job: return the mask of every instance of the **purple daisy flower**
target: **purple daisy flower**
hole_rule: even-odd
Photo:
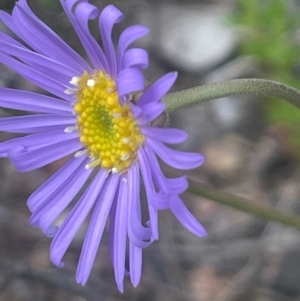
[[[161,99],[168,91],[176,79],[177,73],[168,73],[143,92],[138,101],[133,101],[133,93],[144,89],[144,79],[140,70],[149,66],[146,50],[135,48],[127,49],[135,41],[146,34],[149,30],[142,26],[130,26],[120,36],[116,54],[111,37],[112,27],[123,18],[122,13],[115,7],[109,4],[100,14],[97,8],[84,0],[61,0],[62,5],[80,39],[91,63],[85,61],[32,13],[25,0],[18,0],[11,15],[1,11],[0,20],[24,42],[20,42],[0,32],[0,61],[52,95],[48,96],[31,92],[4,88],[0,88],[0,107],[28,111],[33,114],[0,119],[0,130],[27,135],[0,143],[0,156],[9,158],[16,169],[22,172],[34,170],[71,154],[75,155],[69,161],[29,197],[28,206],[32,214],[30,220],[32,225],[40,228],[48,237],[53,237],[50,252],[52,262],[59,267],[63,266],[62,259],[75,235],[86,219],[90,216],[77,268],[76,281],[84,285],[88,280],[106,224],[109,219],[110,252],[119,291],[123,291],[124,276],[129,273],[132,284],[137,287],[141,277],[142,263],[142,250],[158,238],[158,210],[170,209],[179,221],[190,231],[200,237],[207,233],[186,208],[179,196],[188,186],[186,177],[169,179],[165,177],[160,168],[157,157],[172,167],[185,170],[197,167],[203,163],[203,156],[195,153],[186,153],[171,149],[164,145],[182,143],[188,136],[182,130],[154,127],[150,125],[166,109]],[[98,19],[103,45],[103,50],[90,33],[87,22],[92,19]],[[141,178],[145,187],[149,220],[142,223],[140,192]],[[55,222],[74,199],[74,205],[59,227]],[[126,254],[129,258],[129,272],[125,267]]]

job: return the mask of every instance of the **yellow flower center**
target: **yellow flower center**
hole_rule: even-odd
[[[78,89],[75,94],[77,100],[74,107],[75,112],[77,116],[77,126],[81,142],[85,147],[92,160],[86,167],[89,168],[100,166],[113,172],[113,173],[125,171],[136,159],[136,153],[139,146],[144,142],[145,138],[140,132],[138,125],[132,114],[128,103],[120,104],[115,82],[106,74],[101,71],[92,75],[86,72],[80,77],[76,77],[72,78],[71,83],[78,85]]]

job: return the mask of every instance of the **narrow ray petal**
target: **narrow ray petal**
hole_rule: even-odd
[[[18,36],[21,37],[22,37],[21,33],[15,24],[13,19],[11,15],[3,11],[0,11],[0,19],[3,23],[8,28],[14,33]]]
[[[69,181],[66,186],[56,192],[50,200],[49,198],[49,203],[43,209],[39,208],[40,212],[39,225],[42,231],[47,235],[53,223],[67,207],[76,196],[83,187],[90,175],[92,171],[90,170],[86,170],[82,164],[76,174],[71,176]]]
[[[132,243],[130,243],[129,248],[129,260],[130,276],[131,282],[134,287],[137,287],[140,282],[141,278],[142,268],[142,249],[138,247],[137,247]]]
[[[0,88],[0,106],[7,108],[28,111],[39,113],[60,113],[62,114],[67,112],[71,113],[71,108],[69,103],[59,99],[44,95],[32,92],[13,89],[5,88]]]
[[[109,250],[110,260],[113,267],[115,267],[114,260],[114,237],[115,229],[116,211],[116,207],[118,199],[119,193],[119,185],[116,190],[115,198],[114,198],[110,213],[109,218]]]
[[[172,200],[170,202],[170,209],[175,216],[184,227],[194,234],[201,237],[206,236],[207,236],[207,233],[203,226],[199,223],[186,207],[182,201],[178,196],[173,196]]]
[[[64,93],[65,89],[69,87],[60,82],[55,79],[50,77],[47,75],[40,72],[34,68],[27,65],[7,55],[0,52],[0,62],[10,68],[14,70],[25,78],[44,89],[49,92],[65,100],[72,101],[72,98],[68,95]]]
[[[165,75],[158,80],[149,87],[143,94],[140,98],[137,104],[140,106],[150,103],[154,103],[161,100],[162,97],[169,91],[171,87],[174,83],[177,77],[177,72],[172,72]]]
[[[76,122],[75,117],[70,114],[53,114],[49,115],[37,114],[35,115],[22,116],[12,117],[8,117],[0,118],[0,130],[3,131],[21,133],[33,133],[40,132],[49,131],[49,127],[61,126],[62,130],[68,126],[73,126]],[[52,130],[56,130],[55,128]]]
[[[34,211],[41,205],[41,203],[44,199],[57,189],[58,189],[68,181],[72,174],[74,174],[78,168],[82,165],[86,158],[82,157],[80,158],[73,158],[69,160],[66,164],[55,173],[35,191],[29,198],[27,202],[28,207],[32,213]]]
[[[95,39],[91,34],[88,27],[88,21],[96,17],[98,13],[97,8],[90,4],[85,1],[77,4],[78,1],[79,0],[60,0],[61,3],[78,36],[92,64],[95,69],[103,69],[108,73],[108,65],[107,60],[102,50]],[[73,13],[74,7],[76,4],[75,15]]]
[[[62,259],[71,242],[79,229],[86,218],[95,202],[108,175],[107,171],[101,170],[95,177],[90,185],[75,206],[71,211],[66,219],[60,227],[55,235],[51,244],[50,251],[50,256],[53,263],[59,267],[63,265]]]
[[[39,168],[73,153],[82,148],[82,146],[77,137],[72,139],[60,142],[54,143],[51,145],[42,146],[37,149],[31,150],[23,146],[18,146],[10,150],[8,156],[11,161],[14,165],[17,170],[21,172],[30,171]]]
[[[78,137],[76,133],[65,133],[62,131],[55,131],[51,132],[47,132],[47,136],[45,133],[41,133],[30,135],[23,137],[13,139],[6,141],[0,143],[0,157],[7,157],[10,149],[20,146],[24,147],[28,150],[32,150],[37,149],[43,146],[51,145],[55,143],[69,140]]]
[[[90,68],[86,62],[55,33],[34,15],[27,4],[26,0],[19,0],[13,12],[14,22],[15,26],[9,26],[8,22],[4,23],[19,36],[29,45],[38,52],[65,64],[77,70],[79,74],[85,70],[89,70]]]
[[[125,267],[126,245],[128,213],[128,185],[125,176],[122,176],[120,180],[119,189],[118,200],[116,206],[116,214],[114,232],[114,262],[115,278],[119,291],[123,292],[124,279],[125,273]]]
[[[157,240],[159,235],[158,234],[158,216],[157,209],[151,204],[150,200],[152,197],[153,193],[155,193],[155,189],[153,181],[151,175],[150,171],[146,163],[147,162],[147,158],[145,153],[144,152],[143,148],[140,148],[137,154],[138,154],[139,163],[142,176],[144,184],[146,191],[148,202],[148,208],[150,220],[150,226],[152,230],[152,236],[153,240]]]
[[[62,185],[59,188],[57,187],[47,195],[42,196],[40,199],[36,200],[36,202],[30,218],[30,223],[35,226],[39,226],[45,235],[49,236],[53,235],[53,231],[51,231],[53,222],[56,220],[72,201],[83,187],[90,175],[92,171],[84,169],[85,159],[75,170],[74,168],[74,173],[70,174],[68,180]]]
[[[94,210],[84,241],[78,264],[76,275],[76,279],[78,283],[85,285],[92,269],[94,262],[99,246],[109,214],[114,198],[119,180],[119,175],[113,175],[109,177],[101,191],[97,200]]]
[[[149,33],[149,29],[147,27],[139,25],[136,25],[129,27],[123,31],[119,39],[118,48],[118,56],[117,60],[118,70],[119,71],[124,67],[123,64],[124,64],[123,60],[124,54],[128,47],[135,41]]]
[[[181,130],[177,129],[164,128],[150,127],[143,127],[142,130],[143,134],[144,134],[148,137],[155,139],[164,143],[175,144],[181,143],[185,141],[188,137],[187,133]]]
[[[144,106],[143,109],[143,115],[142,119],[143,123],[147,125],[158,117],[164,112],[165,112],[165,104],[160,102],[155,102],[157,103],[150,103]]]
[[[113,79],[116,79],[117,73],[117,69],[115,53],[114,46],[111,38],[113,26],[117,23],[121,21],[123,19],[123,15],[116,7],[112,5],[107,5],[102,11],[99,20],[99,26],[102,38],[106,56],[108,61],[109,67],[109,72]]]
[[[188,153],[176,150],[171,149],[165,146],[161,143],[150,138],[149,139],[148,137],[147,142],[157,155],[168,165],[181,170],[193,169],[199,166],[204,162],[204,158],[202,154],[196,153]]]
[[[151,243],[152,233],[151,228],[142,226],[141,214],[140,193],[140,180],[139,169],[136,163],[128,170],[128,188],[129,186],[128,193],[129,193],[128,198],[129,202],[128,203],[129,208],[128,211],[129,215],[128,222],[128,236],[131,242],[136,246],[142,248],[149,246]]]
[[[16,57],[25,62],[29,65],[33,66],[43,73],[47,72],[49,76],[49,71],[50,71],[57,76],[60,76],[60,80],[63,80],[65,78],[70,78],[78,72],[68,66],[46,56],[37,53],[25,48],[21,46],[6,42],[2,40],[0,43],[1,51],[5,52],[8,55]]]
[[[156,185],[159,189],[164,191],[165,193],[172,194],[181,194],[187,189],[188,185],[187,177],[185,176],[170,179],[165,177],[160,167],[157,159],[155,154],[151,148],[146,146],[143,148],[148,160],[147,161],[149,165],[149,170],[150,170]]]
[[[144,79],[142,74],[140,70],[133,68],[127,68],[119,72],[117,82],[118,87],[117,85],[118,92],[120,97],[128,94],[132,92],[135,92],[143,90],[144,86]]]

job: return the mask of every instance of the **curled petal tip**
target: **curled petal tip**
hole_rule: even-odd
[[[63,268],[64,266],[64,262],[63,262],[58,258],[50,252],[50,256],[51,262],[59,268]]]
[[[55,236],[56,232],[58,231],[58,227],[54,226],[52,227],[51,227],[45,231],[45,235],[50,238]]]

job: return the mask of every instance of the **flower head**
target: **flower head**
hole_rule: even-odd
[[[0,11],[0,18],[23,42],[18,41],[0,32],[0,62],[9,67],[50,94],[51,96],[0,87],[0,103],[1,107],[28,111],[33,114],[0,119],[0,130],[27,135],[0,143],[0,156],[9,158],[18,171],[24,172],[36,169],[71,154],[75,155],[29,197],[28,206],[32,214],[30,220],[32,225],[40,228],[48,237],[53,237],[50,252],[51,261],[58,266],[63,266],[62,259],[77,232],[90,214],[90,217],[77,269],[76,281],[84,285],[88,280],[106,224],[109,219],[110,246],[111,260],[114,267],[116,283],[122,292],[125,274],[129,273],[132,284],[137,287],[141,277],[142,261],[142,250],[158,238],[158,209],[170,209],[181,223],[194,234],[202,236],[207,233],[186,208],[178,196],[189,186],[185,177],[169,179],[165,177],[160,168],[157,156],[169,165],[179,169],[191,169],[203,164],[203,155],[193,153],[186,153],[171,149],[164,145],[182,143],[188,136],[182,131],[175,129],[152,127],[152,122],[165,111],[165,107],[161,100],[175,81],[177,73],[170,73],[161,78],[140,95],[139,101],[133,101],[133,93],[144,90],[144,79],[140,70],[148,66],[148,55],[142,48],[128,48],[135,41],[149,31],[144,26],[131,26],[120,35],[116,54],[111,37],[113,25],[122,19],[122,13],[115,7],[109,4],[100,14],[96,7],[83,0],[61,0],[62,5],[80,39],[88,57],[89,64],[83,59],[32,13],[25,0],[18,0],[11,15]],[[98,19],[103,45],[103,50],[89,32],[88,24],[89,19]],[[141,178],[146,190],[149,221],[142,223],[140,192]],[[72,201],[76,203],[59,227],[55,222]],[[129,257],[129,272],[125,268],[125,259],[127,252]],[[78,201],[73,200],[78,195]]]

